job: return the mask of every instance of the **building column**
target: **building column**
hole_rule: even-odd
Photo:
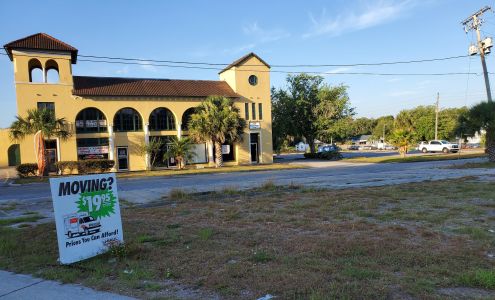
[[[178,119],[177,124],[177,135],[178,139],[181,139],[182,135],[182,130],[181,125],[182,125],[180,121]]]
[[[207,144],[208,150],[208,161],[210,166],[215,164],[214,159],[213,143],[210,140]]]
[[[114,144],[114,136],[113,125],[109,124],[107,127],[109,138],[109,143],[108,156],[109,160],[115,160],[114,153],[115,149]],[[112,171],[115,171],[117,163],[116,161],[115,164],[113,168],[112,167]]]
[[[146,146],[150,145],[149,144],[149,123],[145,123],[144,126],[144,141]],[[145,155],[145,165],[147,170],[150,170],[151,168],[150,159],[150,155],[151,154],[147,153]]]

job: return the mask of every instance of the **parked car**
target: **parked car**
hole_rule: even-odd
[[[418,150],[422,151],[423,153],[434,152],[439,152],[448,153],[450,152],[455,153],[459,151],[459,146],[457,143],[453,143],[443,140],[433,140],[429,142],[421,142],[419,146],[418,145]]]
[[[364,146],[360,146],[359,149],[360,150],[378,150],[378,147],[374,145],[362,145]]]
[[[318,151],[317,151],[318,153],[325,152],[332,152],[337,151],[339,150],[337,146],[335,145],[324,145],[319,147],[318,146]]]
[[[359,146],[357,145],[351,145],[346,149],[351,150],[359,150]]]

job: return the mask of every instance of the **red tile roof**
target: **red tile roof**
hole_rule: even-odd
[[[58,51],[71,53],[71,59],[72,63],[76,63],[78,50],[75,48],[47,34],[43,33],[38,33],[16,40],[4,45],[4,48],[8,54],[11,60],[13,59],[12,54],[12,49],[25,49],[48,50],[58,52]]]
[[[257,55],[255,53],[251,52],[240,58],[235,61],[220,71],[219,74],[220,74],[229,69],[233,67],[238,66],[244,62],[248,59],[252,57],[256,57],[259,60],[266,66],[270,69],[270,65],[267,63]]]
[[[216,95],[234,98],[239,97],[226,82],[222,81],[192,80],[156,79],[126,78],[102,77],[73,76],[74,84],[73,94],[80,96],[139,96],[162,97],[206,97],[212,95]]]

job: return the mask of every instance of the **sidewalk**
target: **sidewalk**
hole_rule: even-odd
[[[28,275],[16,274],[0,270],[0,299],[3,300],[23,299],[50,300],[65,300],[69,299],[73,300],[102,299],[128,300],[135,299],[128,297],[106,292],[101,292],[75,284],[64,284],[54,281],[45,280]]]

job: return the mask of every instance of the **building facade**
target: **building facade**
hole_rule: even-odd
[[[40,33],[3,45],[13,63],[18,115],[24,117],[29,109],[43,108],[53,110],[57,118],[64,118],[73,135],[67,140],[51,139],[45,141],[49,163],[53,167],[53,162],[92,159],[115,159],[117,171],[127,171],[144,170],[149,166],[151,159],[139,151],[142,145],[158,139],[164,143],[156,162],[159,167],[175,167],[173,158],[163,162],[160,155],[167,150],[167,143],[173,137],[188,136],[187,122],[195,108],[208,96],[217,95],[230,98],[238,108],[247,125],[241,142],[233,143],[227,142],[221,147],[225,164],[265,164],[273,162],[270,88],[270,66],[253,52],[242,57],[219,72],[219,81],[100,77],[72,75],[72,65],[77,62],[77,49],[44,33]],[[27,137],[20,141],[10,141],[7,129],[0,132],[1,167],[18,163],[36,163],[33,137]],[[207,142],[193,145],[195,156],[189,164],[207,164],[213,161],[213,145]]]

